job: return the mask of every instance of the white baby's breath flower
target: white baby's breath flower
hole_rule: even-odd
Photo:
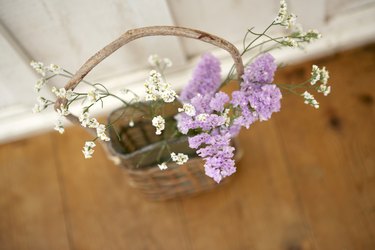
[[[330,94],[331,90],[331,86],[327,86],[326,84],[321,84],[317,90],[317,92],[322,93],[323,93],[324,96],[326,96]]]
[[[319,108],[319,104],[315,99],[313,95],[306,91],[301,95],[303,96],[305,100],[304,103],[312,106],[317,109]]]
[[[40,91],[45,84],[46,83],[46,79],[45,78],[42,78],[38,79],[34,87],[35,91],[38,92]]]
[[[82,113],[79,116],[79,120],[81,124],[83,127],[96,128],[100,125],[98,121],[94,118],[90,118],[89,113],[85,108]]]
[[[152,124],[156,129],[156,130],[155,134],[160,135],[165,128],[165,121],[163,117],[159,115],[159,116],[154,117],[152,120]]]
[[[189,158],[188,157],[188,156],[182,153],[179,153],[177,154],[173,152],[171,154],[172,161],[176,162],[179,165],[181,165],[187,162]]]
[[[89,113],[86,111],[84,111],[80,113],[79,117],[78,117],[80,122],[83,127],[87,127],[87,125],[89,122]]]
[[[157,54],[153,54],[148,57],[148,61],[151,66],[157,66],[160,60],[159,56]]]
[[[106,141],[110,141],[110,138],[105,134],[106,128],[107,127],[103,124],[99,124],[96,129],[97,135],[101,140]]]
[[[70,112],[67,107],[63,104],[61,104],[59,109],[56,109],[56,111],[59,115],[60,116],[66,116],[70,114]]]
[[[281,0],[280,2],[280,6],[278,14],[274,21],[276,23],[282,23],[286,20],[287,16],[287,5],[285,0]]]
[[[329,72],[327,71],[325,67],[323,67],[320,71],[320,80],[323,84],[327,84],[329,77]]]
[[[171,67],[173,65],[171,60],[168,58],[164,58],[163,61],[166,67]]]
[[[224,124],[227,128],[230,124],[230,117],[228,115],[230,111],[230,109],[225,109],[222,114],[222,116],[225,120],[225,124]]]
[[[294,48],[298,47],[298,42],[295,40],[289,37],[285,37],[281,42],[283,45],[288,46]]]
[[[59,74],[63,72],[61,71],[63,71],[61,67],[55,64],[50,64],[48,68],[46,68],[47,70],[55,74]]]
[[[180,112],[185,112],[188,116],[192,116],[191,117],[196,115],[196,111],[194,106],[190,104],[186,103],[184,103],[182,108],[178,108],[179,113]]]
[[[286,26],[287,28],[291,28],[295,26],[296,24],[296,18],[297,18],[295,14],[291,13],[286,19]]]
[[[46,69],[43,63],[41,62],[31,61],[31,63],[30,64],[33,69],[38,73],[44,77],[46,74]]]
[[[196,117],[196,120],[203,122],[207,120],[208,114],[204,113],[200,114]]]
[[[177,96],[176,92],[174,90],[170,89],[167,89],[165,90],[160,93],[160,97],[162,98],[164,102],[168,103],[172,103],[175,99]]]
[[[60,134],[63,134],[65,130],[63,124],[63,123],[60,117],[58,117],[57,121],[56,119],[54,130],[58,131]]]
[[[311,79],[311,85],[315,85],[320,79],[321,74],[320,72],[320,68],[319,70],[318,66],[314,65],[312,66]]]
[[[153,70],[149,72],[149,77],[144,84],[144,85],[146,89],[146,100],[149,101],[154,101],[160,99],[162,99],[164,102],[169,103],[173,102],[177,96],[176,92],[171,88],[171,84],[168,83],[163,80],[161,74],[154,70]]]
[[[86,159],[91,158],[92,158],[92,155],[94,152],[93,148],[97,145],[92,141],[86,141],[82,151]]]
[[[281,0],[280,2],[280,6],[279,11],[277,16],[274,20],[274,23],[279,24],[286,27],[287,28],[291,28],[295,26],[296,24],[296,15],[292,13],[288,14],[287,4],[285,0]]]
[[[172,65],[172,61],[168,58],[161,58],[156,54],[154,54],[149,56],[148,61],[151,66],[159,68],[161,70],[165,69],[165,68],[173,66]]]
[[[159,164],[158,163],[158,167],[161,169],[159,170],[164,170],[168,169],[168,167],[164,161],[163,163]]]
[[[57,89],[56,87],[52,87],[51,91],[57,96],[55,97],[65,98],[69,100],[71,99],[74,94],[74,93],[71,89],[67,90],[64,88]]]
[[[32,110],[33,113],[38,113],[46,109],[48,105],[48,100],[43,97],[38,97],[37,100],[37,104],[35,104]]]
[[[100,95],[98,91],[99,90],[91,90],[87,92],[87,99],[90,105],[91,104],[92,104],[98,101],[100,97]]]

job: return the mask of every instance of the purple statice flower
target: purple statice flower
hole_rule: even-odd
[[[175,117],[177,121],[177,127],[180,132],[186,135],[190,129],[201,129],[204,131],[209,131],[221,126],[225,124],[226,120],[225,117],[215,113],[216,112],[220,113],[223,112],[225,104],[229,102],[229,96],[223,92],[219,92],[214,95],[209,94],[203,95],[198,95],[191,99],[191,103],[194,107],[196,112],[196,116],[192,117],[184,113],[180,113]]]
[[[212,108],[210,107],[210,103],[212,99],[212,96],[213,95],[209,94],[204,95],[198,94],[190,100],[191,103],[194,107],[196,111],[196,114],[200,114],[205,113],[209,114],[212,112]]]
[[[229,97],[226,93],[222,92],[217,92],[214,97],[211,99],[209,104],[211,109],[214,111],[221,112],[223,112],[225,104],[229,102]]]
[[[266,53],[256,58],[251,64],[246,67],[245,72],[243,76],[244,83],[270,83],[273,81],[275,70],[276,72],[277,66],[274,58],[270,53]]]
[[[250,92],[248,99],[251,106],[257,113],[260,121],[264,121],[270,119],[273,112],[277,112],[280,111],[280,105],[281,107],[280,101],[282,97],[280,89],[276,85],[272,84],[249,83],[248,85]]]
[[[190,81],[181,92],[180,97],[181,101],[189,101],[194,97],[199,94],[203,95],[210,94],[214,94],[219,87],[221,82],[221,78],[220,73],[221,71],[219,59],[208,53],[203,55],[200,61],[194,71],[193,77]]]
[[[235,161],[233,159],[233,155],[234,147],[230,146],[231,135],[228,133],[224,134],[210,135],[206,134],[202,136],[198,135],[188,140],[191,146],[203,145],[202,144],[206,145],[205,147],[201,147],[196,153],[205,160],[204,166],[206,175],[214,179],[218,183],[225,177],[229,176],[236,171],[235,165]],[[195,145],[191,145],[192,142]]]
[[[277,67],[271,54],[266,53],[257,58],[254,62],[247,67],[243,76],[243,81],[241,85],[240,91],[233,91],[231,104],[232,103],[234,107],[240,107],[241,111],[241,116],[235,119],[234,124],[244,126],[247,128],[254,122],[259,119],[261,121],[268,120],[271,116],[273,112],[278,112],[280,109],[280,101],[282,97],[281,92],[277,86],[273,84],[269,84],[273,81],[274,74]]]

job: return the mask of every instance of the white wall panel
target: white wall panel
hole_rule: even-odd
[[[83,0],[77,1],[69,0],[65,1],[57,0],[42,1],[36,0],[23,1],[19,0],[0,2],[0,20],[10,31],[23,48],[35,59],[46,62],[53,62],[69,69],[76,70],[92,55],[107,44],[129,29],[150,25],[169,25],[173,24],[165,1],[129,0],[109,0],[105,1],[99,0]],[[157,52],[169,57],[177,62],[184,62],[184,57],[177,38],[166,38],[160,39],[148,38],[141,41],[136,41],[121,49],[114,55],[109,58],[98,67],[93,74],[96,78],[103,78],[138,69],[146,65],[148,55]]]
[[[258,31],[267,26],[274,19],[279,7],[279,2],[274,0],[243,0],[227,1],[207,0],[203,1],[191,0],[168,0],[169,4],[175,20],[176,24],[196,28],[221,36],[229,41],[234,43],[240,41],[243,37],[247,29],[256,26]],[[188,40],[184,39],[183,42],[185,49],[190,57],[213,47],[200,42]]]

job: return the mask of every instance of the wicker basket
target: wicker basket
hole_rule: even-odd
[[[192,194],[219,186],[213,180],[205,175],[202,159],[196,156],[194,151],[188,147],[187,137],[182,137],[165,141],[163,136],[155,136],[155,128],[151,127],[151,122],[144,119],[142,109],[129,106],[124,109],[115,110],[109,117],[110,122],[117,120],[114,128],[110,129],[111,142],[104,145],[111,158],[125,169],[129,176],[130,184],[141,191],[148,198],[154,200],[163,200]],[[177,36],[190,38],[212,44],[228,51],[234,61],[238,76],[243,75],[243,63],[240,54],[234,45],[220,37],[201,31],[188,28],[172,26],[154,26],[130,30],[125,33],[99,51],[82,66],[65,86],[65,90],[74,89],[92,69],[107,57],[124,45],[136,39],[148,36]],[[165,152],[160,153],[163,146],[167,142],[171,147],[171,151],[184,153],[189,155],[190,160],[184,165],[169,164],[167,170],[161,171],[157,165],[158,160],[169,159],[169,153]],[[68,101],[64,98],[58,98],[55,104],[55,110]],[[79,124],[79,119],[70,113],[67,118],[73,122]],[[234,142],[236,159],[240,157],[238,146]],[[95,129],[86,128],[89,133],[96,135]],[[138,107],[146,107],[148,103],[140,103]],[[123,140],[118,140],[117,130],[119,132]],[[172,111],[169,115],[171,122],[174,115]],[[134,121],[134,126],[129,126],[130,119]],[[227,177],[222,183],[226,183]]]
[[[204,168],[204,161],[196,155],[195,150],[188,147],[188,141],[186,136],[167,140],[168,133],[164,133],[165,136],[161,136],[155,135],[155,128],[151,125],[151,121],[145,119],[143,113],[139,107],[149,105],[149,103],[138,103],[136,108],[130,106],[116,110],[109,116],[108,123],[117,122],[109,128],[109,133],[111,138],[111,142],[108,147],[110,153],[118,165],[123,166],[128,174],[130,185],[137,189],[150,200],[164,200],[189,195],[195,194],[202,191],[211,189],[219,185],[210,178],[205,175]],[[174,163],[168,163],[168,169],[161,171],[157,165],[158,163],[169,159],[170,155],[168,150],[165,149],[166,142],[169,146],[171,151],[177,152],[181,152],[189,156],[189,161],[185,164],[181,166]],[[174,121],[173,116],[176,109],[170,108],[166,115],[171,119],[166,119],[168,128],[168,120],[173,123]],[[235,154],[237,161],[240,157],[240,151],[237,143]],[[128,126],[131,120],[135,125]],[[220,185],[227,182],[227,177]]]

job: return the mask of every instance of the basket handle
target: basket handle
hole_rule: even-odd
[[[220,37],[202,31],[184,27],[172,26],[149,26],[151,27],[146,27],[129,30],[112,42],[103,48],[85,62],[64,87],[67,90],[73,90],[81,81],[93,68],[110,55],[124,45],[132,41],[143,37],[152,36],[177,36],[195,39],[212,44],[229,52],[234,62],[236,69],[239,81],[244,72],[244,68],[241,55],[236,47],[231,43]],[[62,104],[66,104],[67,100],[64,98],[57,98],[55,105],[55,109],[59,109]],[[66,117],[72,122],[79,124],[79,119],[71,114]],[[88,128],[88,132],[95,135],[95,130]]]

